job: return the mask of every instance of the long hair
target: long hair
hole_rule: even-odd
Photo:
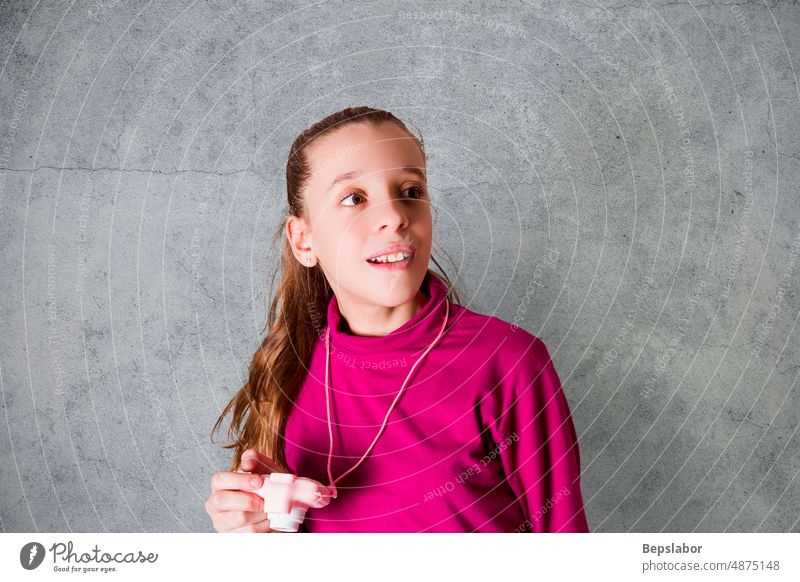
[[[282,274],[268,313],[267,334],[251,360],[247,381],[232,398],[220,415],[211,431],[211,441],[227,414],[233,412],[228,434],[229,443],[222,448],[234,448],[230,471],[238,470],[243,452],[252,447],[273,459],[282,470],[289,471],[285,454],[285,430],[287,417],[306,376],[313,349],[327,318],[327,308],[333,292],[319,265],[304,267],[294,256],[289,239],[284,235],[285,223],[281,223],[273,235],[273,245],[283,237],[281,263],[276,271]],[[317,137],[353,123],[394,123],[408,133],[417,143],[425,157],[423,141],[412,134],[402,121],[389,112],[368,107],[352,107],[333,113],[302,132],[292,144],[286,167],[286,182],[289,216],[308,217],[303,191],[313,170],[309,165],[306,149]],[[457,292],[437,260],[431,256],[448,288],[448,299],[453,303],[461,303]]]

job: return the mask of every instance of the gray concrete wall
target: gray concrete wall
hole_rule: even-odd
[[[436,202],[435,246],[470,308],[517,323],[546,341],[561,376],[580,438],[586,511],[593,531],[800,531],[800,391],[798,384],[800,109],[800,9],[796,2],[707,2],[697,6],[671,1],[435,3],[360,2],[163,2],[5,2],[0,9],[0,383],[0,516],[3,531],[212,531],[203,507],[212,472],[226,468],[230,454],[208,440],[211,424],[242,381],[262,329],[275,257],[269,238],[286,204],[282,174],[288,147],[299,130],[342,106],[367,104],[388,109],[420,129],[429,153],[429,184]]]

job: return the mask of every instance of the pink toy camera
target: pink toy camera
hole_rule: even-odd
[[[305,517],[306,512],[309,507],[319,508],[327,506],[332,498],[336,498],[336,492],[314,480],[297,476],[287,473],[272,473],[265,476],[264,484],[260,489],[253,491],[264,499],[264,510],[267,514],[271,529],[282,532],[290,533],[297,532]]]

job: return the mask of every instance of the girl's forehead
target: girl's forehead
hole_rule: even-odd
[[[379,126],[363,124],[355,124],[343,128],[315,143],[309,153],[309,160],[312,172],[312,180],[317,186],[329,187],[342,175],[352,174],[351,179],[375,177],[392,173],[401,173],[405,167],[418,168],[424,172],[425,166],[425,159],[415,139],[396,125],[383,123]]]
[[[331,166],[337,162],[373,156],[389,155],[416,154],[422,156],[415,138],[393,123],[382,123],[377,125],[370,123],[351,123],[330,133],[316,140],[311,146],[311,157],[319,165]]]

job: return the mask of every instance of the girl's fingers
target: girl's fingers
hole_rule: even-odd
[[[229,531],[258,523],[266,519],[266,515],[262,512],[234,511],[224,511],[212,514],[212,521],[214,526],[217,531]]]
[[[260,496],[252,493],[241,491],[217,490],[212,493],[207,503],[207,510],[211,513],[216,513],[226,511],[236,511],[263,512],[264,502]]]
[[[211,514],[211,520],[214,526],[217,531],[227,531],[251,524],[257,523],[265,518],[266,514],[260,511],[221,511]]]
[[[240,462],[240,470],[252,473],[265,474],[269,474],[273,472],[282,472],[279,466],[269,457],[257,450],[251,448],[243,452]]]
[[[251,474],[236,472],[223,471],[215,473],[212,477],[211,484],[212,491],[223,490],[256,490],[262,487],[264,480],[264,476],[257,474]]]
[[[268,533],[271,531],[269,527],[269,521],[263,513],[264,519],[255,523],[251,523],[238,528],[233,529],[228,531],[228,533]]]

